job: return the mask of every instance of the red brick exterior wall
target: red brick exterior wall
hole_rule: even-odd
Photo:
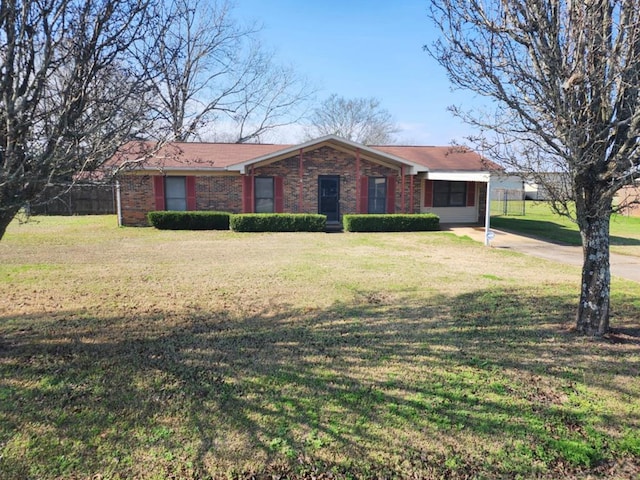
[[[196,210],[215,211],[221,211],[233,213],[242,213],[242,177],[238,174],[236,175],[212,176],[202,176],[196,177]]]
[[[413,181],[414,185],[413,190],[414,190],[413,195],[411,206],[414,209],[411,211],[406,212],[408,213],[420,213],[422,208],[424,197],[424,192],[425,174],[421,173],[414,177]],[[407,180],[410,181],[409,177]]]
[[[299,208],[300,186],[300,180],[299,155],[264,166],[259,166],[254,169],[254,176],[280,176],[284,178],[284,213],[318,213],[318,178],[324,175],[340,177],[340,214],[356,213],[356,156],[326,147],[303,153],[303,191],[302,208]],[[379,165],[361,158],[360,165],[360,175],[385,177],[391,175],[398,176],[396,183],[396,211],[399,212],[400,186],[399,170]]]
[[[318,213],[318,178],[323,175],[340,176],[340,211],[341,215],[357,212],[356,182],[359,177],[396,177],[395,213],[415,213],[420,211],[423,179],[419,176],[413,176],[413,189],[410,175],[405,175],[403,183],[400,169],[386,166],[361,158],[359,176],[356,171],[356,153],[347,153],[327,147],[323,147],[303,154],[303,181],[302,204],[300,204],[300,162],[299,154],[294,154],[289,158],[262,166],[255,166],[251,173],[255,176],[278,176],[283,178],[284,213]],[[223,211],[238,213],[242,212],[242,175],[230,173],[216,175],[196,176],[196,210]],[[120,191],[122,224],[128,226],[147,226],[146,213],[156,209],[152,176],[128,174],[120,177]]]
[[[223,211],[234,213],[241,213],[242,207],[242,176],[238,175],[208,176],[196,176],[196,210]],[[119,178],[122,218],[122,226],[148,226],[146,216],[147,212],[156,210],[153,182],[153,177],[148,175],[124,175]]]
[[[148,175],[122,175],[119,179],[120,192],[121,218],[122,225],[127,226],[148,226],[148,222],[145,214],[156,209],[153,185],[153,177]]]

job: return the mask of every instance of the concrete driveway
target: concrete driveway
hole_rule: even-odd
[[[503,231],[491,228],[494,236],[490,243],[491,248],[509,249],[529,255],[557,262],[581,267],[583,263],[583,256],[582,247],[561,245]],[[640,282],[640,257],[615,254],[610,255],[611,275],[634,281]],[[484,227],[471,227],[443,226],[443,230],[448,231],[460,236],[467,236],[479,242],[484,243],[485,232]]]

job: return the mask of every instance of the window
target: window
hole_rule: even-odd
[[[462,207],[466,206],[466,182],[454,181],[435,181],[433,188],[433,207]]]
[[[368,213],[375,214],[382,214],[386,213],[386,207],[387,179],[383,177],[370,177],[368,180]]]
[[[274,181],[272,177],[255,177],[255,213],[272,213],[275,211],[274,206]]]
[[[187,206],[186,178],[185,176],[167,176],[165,179],[165,209],[175,211],[187,211]]]

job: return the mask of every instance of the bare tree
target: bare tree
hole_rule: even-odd
[[[309,119],[311,125],[307,132],[307,137],[312,138],[325,135],[336,135],[349,140],[369,145],[382,145],[392,143],[393,139],[393,134],[399,131],[391,115],[386,109],[382,108],[379,100],[375,98],[360,98],[348,99],[333,93],[315,109]]]
[[[493,141],[479,146],[496,160],[528,172],[539,183],[546,183],[542,173],[553,170],[564,173],[569,182],[563,187],[551,189],[556,212],[575,218],[581,232],[584,255],[580,298],[576,314],[577,330],[590,335],[603,335],[609,330],[610,299],[609,227],[613,195],[623,186],[631,183],[638,174],[640,155],[638,139],[640,132],[640,0],[584,0],[431,0],[431,16],[442,37],[432,45],[425,47],[446,70],[455,86],[473,91],[492,100],[497,107],[495,113],[454,111],[466,121],[484,131],[491,131]]]
[[[313,92],[306,80],[296,75],[293,70],[276,64],[272,55],[261,48],[256,38],[259,28],[254,25],[242,26],[231,17],[230,5],[225,1],[219,3],[206,0],[173,0],[167,3],[156,26],[153,38],[159,40],[155,69],[157,74],[153,83],[157,98],[155,108],[161,119],[160,127],[169,130],[175,139],[182,141],[213,136],[228,135],[230,130],[234,141],[240,143],[250,141],[275,128],[297,122],[301,115],[300,109]]]
[[[140,72],[130,60],[130,49],[143,37],[150,0],[2,0],[0,11],[0,238],[19,209],[29,202],[37,203],[46,199],[48,190],[62,183],[69,184],[77,174],[94,169],[111,157],[117,148],[140,127],[143,120],[145,85]]]

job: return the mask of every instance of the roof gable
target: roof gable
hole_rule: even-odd
[[[341,151],[354,154],[358,153],[364,158],[383,163],[390,163],[398,166],[403,165],[412,169],[416,172],[424,169],[423,166],[405,158],[397,156],[392,153],[386,152],[332,135],[328,135],[320,138],[311,140],[302,144],[286,146],[282,150],[268,153],[263,156],[233,165],[229,169],[244,172],[247,166],[259,164],[269,163],[290,157],[297,154],[315,150],[326,146]]]

